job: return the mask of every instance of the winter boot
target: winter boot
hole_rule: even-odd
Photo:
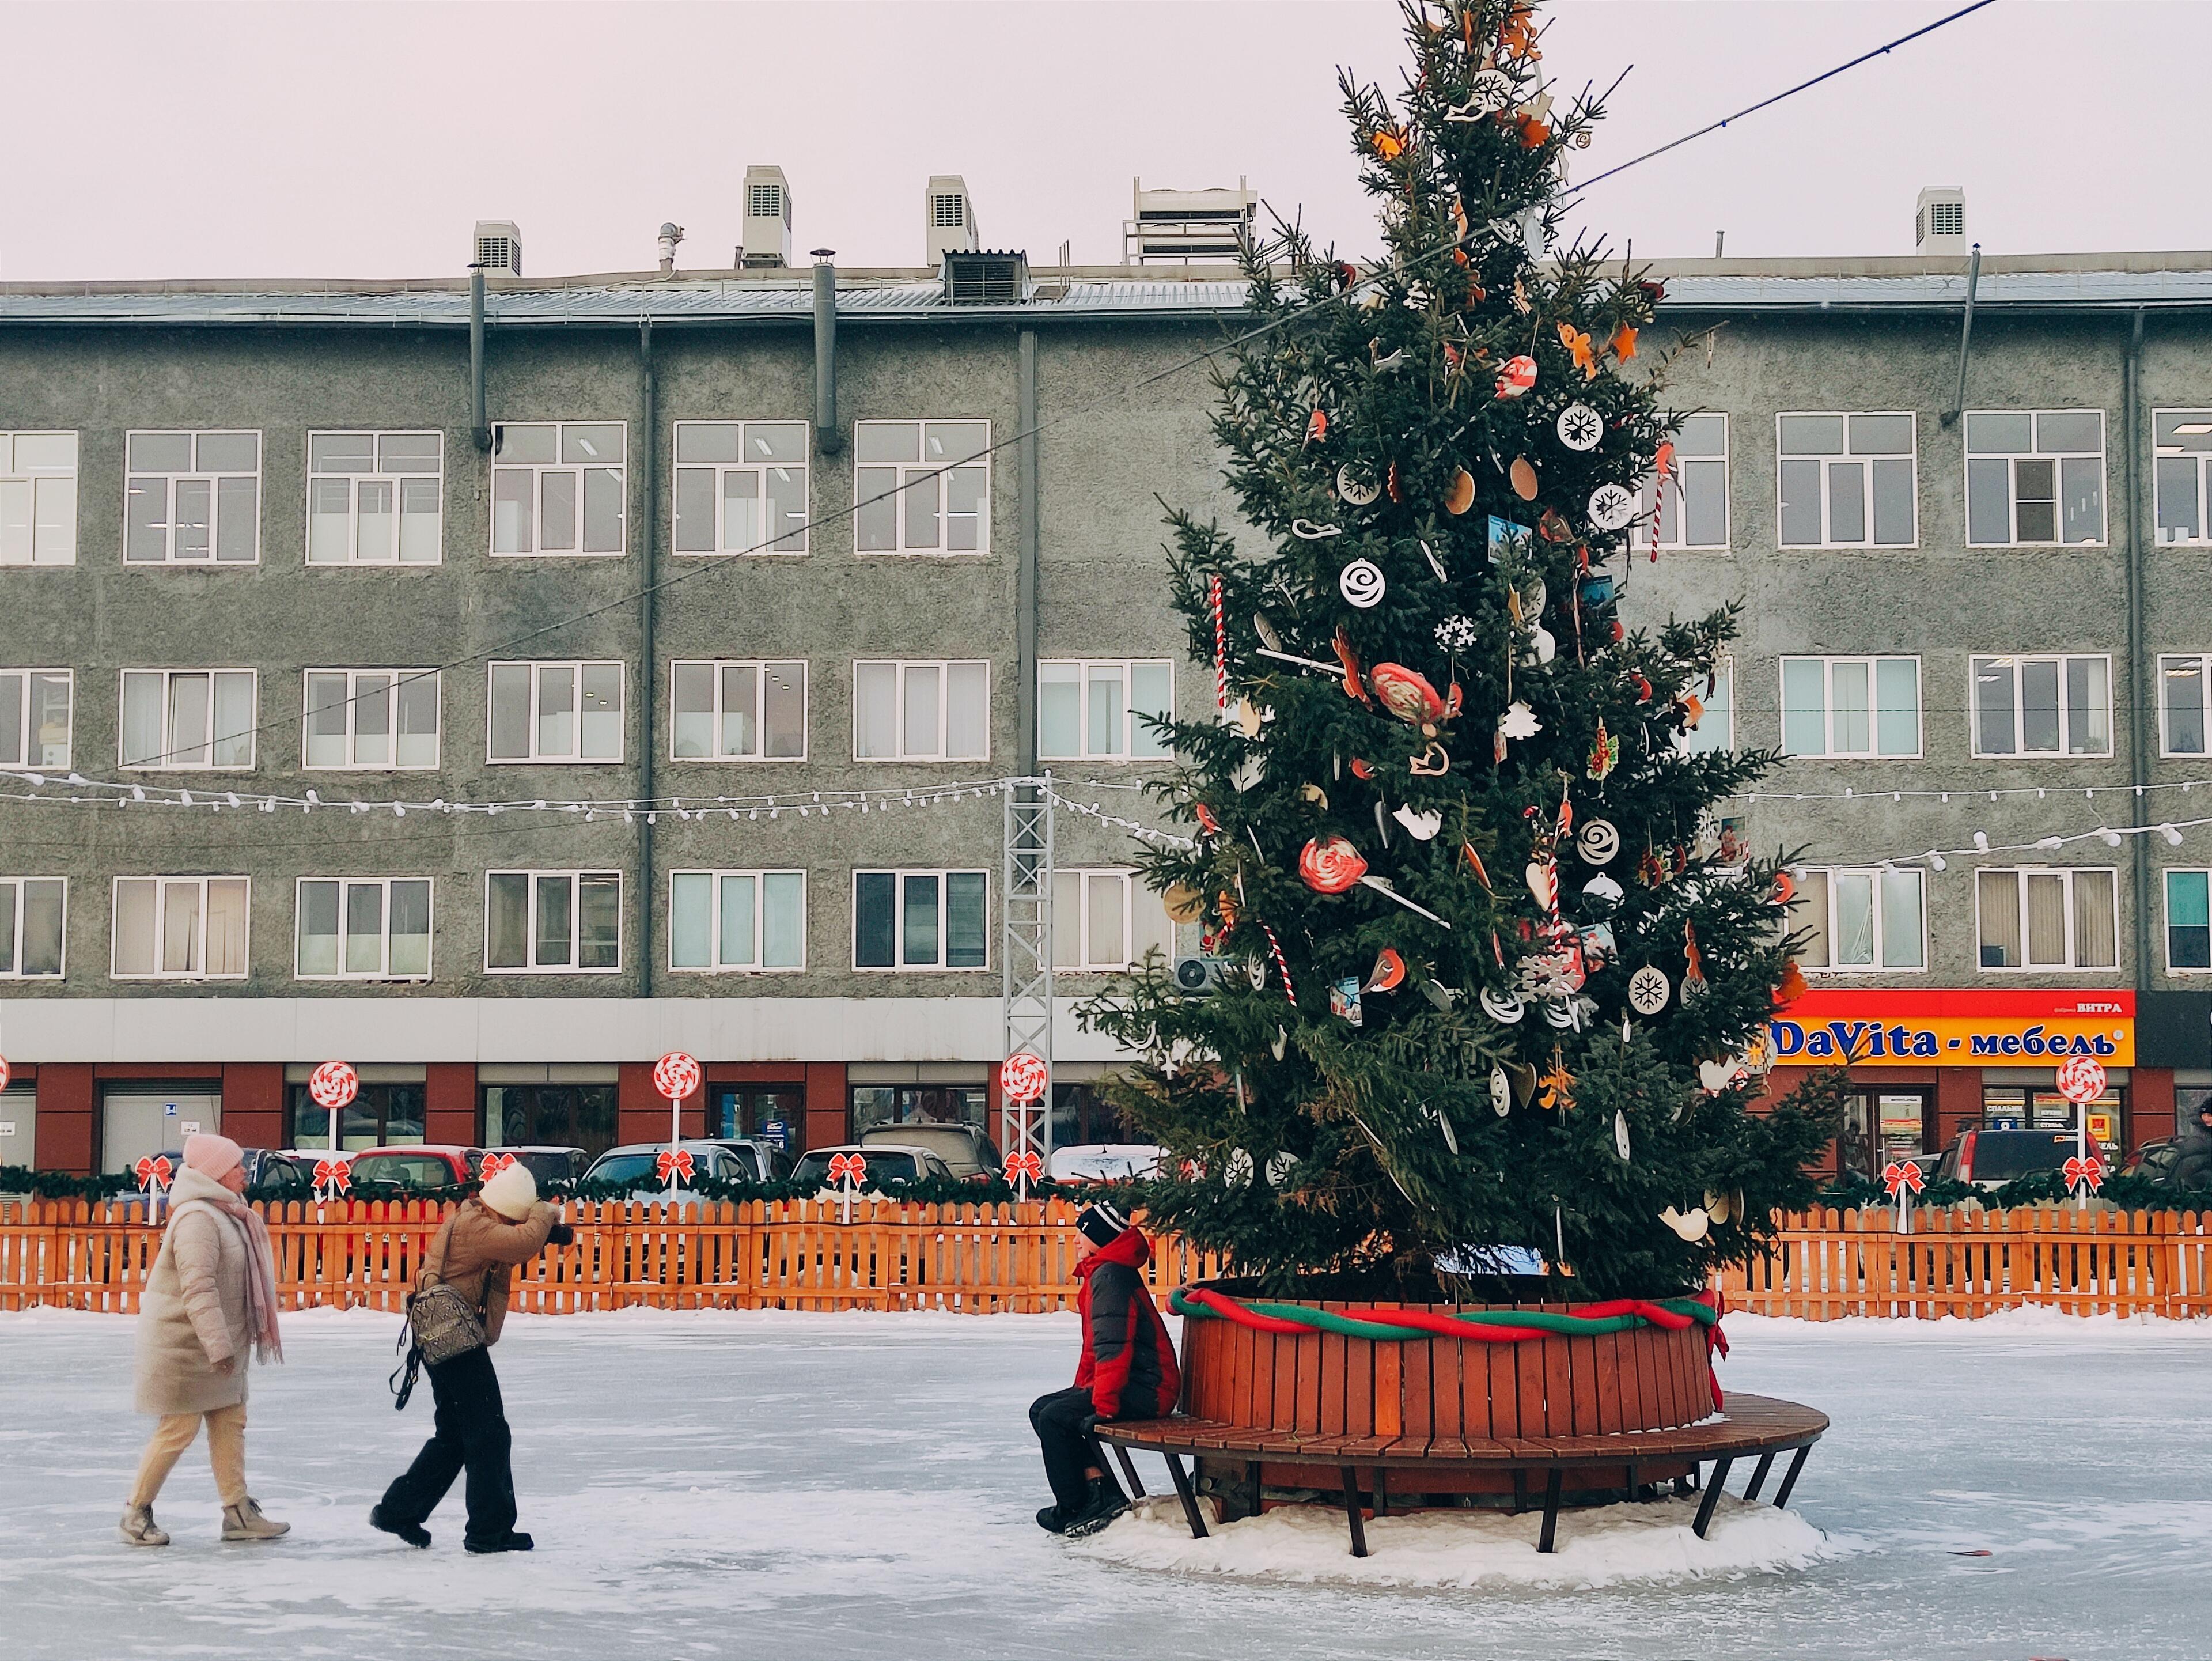
[[[534,1542],[527,1532],[510,1530],[506,1535],[481,1539],[471,1537],[465,1539],[465,1550],[471,1554],[485,1555],[509,1552],[527,1552],[533,1548]]]
[[[127,1507],[118,1524],[119,1536],[126,1543],[143,1547],[161,1547],[170,1544],[170,1536],[155,1524],[150,1506],[132,1506]]]
[[[373,1507],[368,1520],[373,1528],[395,1536],[409,1545],[420,1548],[428,1548],[432,1543],[432,1535],[419,1524],[398,1522],[387,1518],[380,1506]]]
[[[240,1505],[224,1507],[221,1539],[225,1542],[272,1541],[289,1532],[290,1524],[272,1520],[264,1516],[255,1500],[249,1496]]]
[[[1128,1501],[1113,1479],[1102,1477],[1092,1482],[1090,1497],[1081,1509],[1065,1521],[1060,1531],[1066,1538],[1082,1538],[1101,1530],[1129,1509]]]
[[[1036,1514],[1036,1520],[1040,1527],[1048,1532],[1058,1534],[1063,1530],[1062,1513],[1060,1506],[1054,1504],[1041,1509]]]

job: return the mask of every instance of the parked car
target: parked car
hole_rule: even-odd
[[[443,1189],[477,1179],[484,1150],[460,1145],[423,1145],[371,1147],[351,1153],[349,1173],[354,1197],[374,1199],[403,1197],[407,1195]]]
[[[245,1148],[242,1161],[247,1177],[246,1198],[254,1201],[282,1202],[311,1200],[314,1158],[327,1158],[327,1152],[317,1156],[311,1152],[303,1166],[293,1150]],[[167,1159],[173,1174],[183,1167],[181,1149],[166,1149],[157,1156]],[[149,1192],[143,1186],[125,1198],[147,1198]]]
[[[828,1175],[831,1159],[841,1154],[859,1154],[864,1161],[867,1179],[882,1187],[894,1187],[933,1177],[951,1179],[953,1173],[941,1157],[929,1148],[915,1146],[877,1143],[853,1144],[810,1150],[797,1163],[790,1181],[799,1186],[819,1186],[822,1197],[835,1197],[842,1184],[832,1184]]]
[[[953,1177],[964,1180],[987,1181],[1000,1173],[1003,1162],[999,1150],[981,1128],[959,1123],[908,1123],[873,1127],[862,1132],[858,1143],[862,1148],[894,1147],[927,1149],[936,1155]]]
[[[752,1171],[751,1180],[765,1183],[786,1181],[789,1177],[793,1167],[792,1157],[785,1149],[763,1139],[730,1138],[707,1139],[738,1154],[741,1161],[750,1164]]]
[[[1152,1177],[1158,1174],[1163,1155],[1161,1148],[1154,1145],[1130,1144],[1097,1144],[1054,1148],[1048,1174],[1055,1183],[1108,1182]]]
[[[541,1191],[550,1183],[569,1183],[580,1178],[591,1161],[589,1155],[580,1147],[554,1145],[516,1145],[486,1150],[486,1155],[509,1155],[530,1170]]]
[[[629,1199],[647,1202],[699,1201],[702,1196],[681,1184],[672,1189],[659,1171],[659,1157],[671,1145],[662,1142],[630,1144],[615,1147],[602,1154],[586,1171],[584,1181],[629,1184]],[[694,1180],[706,1179],[732,1183],[754,1180],[752,1165],[731,1147],[722,1141],[686,1140],[675,1145],[691,1153]]]
[[[2060,1170],[2078,1148],[2075,1132],[2065,1129],[1973,1129],[1961,1131],[1942,1154],[1934,1173],[1937,1180],[1954,1180],[1991,1190],[2024,1177]],[[2114,1149],[2108,1145],[2093,1144],[2110,1170],[2115,1166]]]

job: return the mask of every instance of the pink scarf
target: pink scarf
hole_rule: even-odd
[[[254,1340],[256,1358],[264,1364],[283,1361],[278,1324],[278,1304],[271,1247],[264,1222],[242,1199],[225,1190],[215,1196],[197,1197],[240,1223],[246,1242],[247,1260],[245,1285],[249,1329]]]

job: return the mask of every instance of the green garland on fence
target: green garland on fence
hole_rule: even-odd
[[[1991,1211],[2068,1200],[2073,1195],[2060,1171],[2036,1172],[1990,1190],[1953,1180],[1930,1180],[1911,1198],[1915,1208],[1939,1208],[1973,1202]],[[2107,1177],[2094,1195],[2124,1211],[2179,1211],[2212,1208],[2212,1189],[2159,1184],[2139,1176]],[[1879,1180],[1856,1174],[1827,1185],[1817,1196],[1821,1205],[1843,1209],[1869,1209],[1891,1207],[1895,1202]]]

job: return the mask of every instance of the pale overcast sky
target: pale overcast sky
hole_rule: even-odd
[[[651,3],[39,3],[0,0],[9,91],[0,101],[0,151],[11,158],[0,216],[0,281],[458,274],[477,217],[518,220],[529,275],[648,269],[663,218],[685,225],[684,269],[726,268],[739,230],[739,179],[748,162],[781,164],[793,189],[797,252],[830,246],[847,266],[919,264],[925,179],[934,171],[965,175],[987,246],[1027,248],[1033,261],[1116,262],[1133,177],[1184,188],[1250,179],[1272,205],[1363,252],[1373,240],[1333,86],[1340,62],[1394,86],[1402,57],[1393,0],[1248,0]],[[1594,191],[1589,217],[1643,257],[1706,256],[1723,227],[1729,255],[1909,254],[1914,195],[1927,183],[1964,187],[1969,233],[1993,253],[2212,247],[2212,202],[2191,151],[2171,149],[2201,108],[2212,32],[2207,0],[2002,0],[1940,33]],[[1632,69],[1582,170],[1593,173],[1950,11],[1964,0],[1565,0],[1553,6],[1544,65],[1569,89]]]

